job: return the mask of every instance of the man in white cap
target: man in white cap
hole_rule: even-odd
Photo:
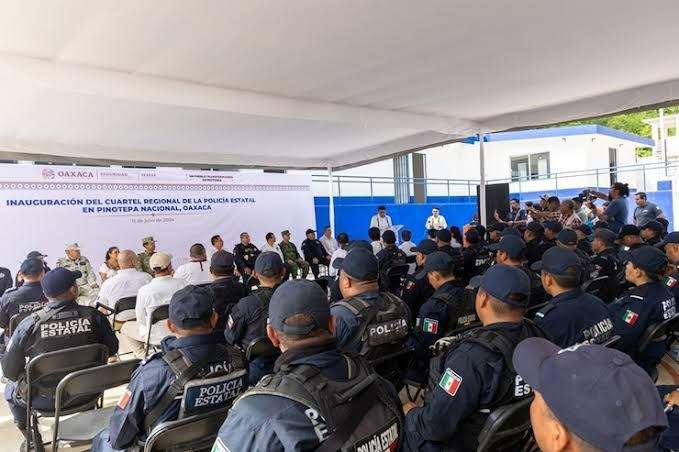
[[[145,343],[150,325],[149,319],[152,312],[157,306],[168,304],[174,293],[187,285],[184,279],[173,277],[172,256],[164,252],[156,252],[150,257],[149,264],[154,273],[153,280],[139,289],[135,309],[136,321],[127,321],[121,328],[121,333],[125,342],[137,358],[144,359]],[[158,344],[169,332],[160,322],[151,328],[152,332],[150,340],[150,344]]]
[[[65,268],[71,271],[79,271],[82,275],[76,282],[78,289],[78,296],[76,300],[78,304],[85,306],[89,306],[93,304],[98,294],[99,288],[96,281],[96,275],[87,257],[82,256],[78,243],[74,242],[66,245],[65,250],[66,256],[57,260],[56,266]]]

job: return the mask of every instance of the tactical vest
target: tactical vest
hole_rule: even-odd
[[[301,404],[306,407],[305,414],[309,419],[321,444],[314,450],[323,452],[346,451],[366,452],[399,450],[403,436],[403,426],[401,411],[384,387],[384,383],[362,358],[343,355],[347,362],[349,379],[340,381],[331,380],[324,376],[317,367],[304,364],[297,365],[287,364],[283,365],[277,374],[264,376],[255,387],[245,393],[234,403],[234,407],[241,401],[253,395],[265,395],[283,397]]]
[[[164,413],[170,408],[180,395],[181,401],[178,419],[214,410],[231,404],[248,386],[247,367],[241,352],[235,348],[224,344],[214,344],[214,349],[207,353],[202,360],[192,362],[182,349],[173,349],[163,353],[162,358],[176,377],[157,404],[144,414],[144,423],[146,432],[150,432]],[[226,352],[229,358],[229,362],[217,363],[208,361],[219,351]]]
[[[521,333],[515,338],[506,336],[502,330],[496,330],[480,327],[465,333],[460,340],[454,343],[443,353],[431,359],[429,377],[429,390],[425,395],[425,403],[431,403],[432,389],[437,387],[445,368],[446,357],[464,343],[472,343],[477,344],[495,354],[501,355],[503,360],[502,371],[500,375],[497,390],[493,398],[489,403],[479,406],[477,411],[464,420],[458,431],[462,436],[462,441],[466,450],[476,450],[479,435],[491,410],[516,402],[531,395],[532,391],[531,387],[517,374],[512,361],[514,350],[521,341],[530,337],[546,337],[545,332],[530,320],[524,318]]]
[[[26,353],[29,358],[33,358],[44,353],[80,346],[100,343],[100,338],[95,328],[97,312],[92,308],[71,304],[52,309],[48,306],[31,314],[34,320],[33,328],[31,334],[30,344],[26,349]]]
[[[39,310],[45,307],[48,302],[45,298],[41,300],[27,301],[28,300],[17,302],[17,313],[25,316],[26,317],[31,313]]]
[[[253,338],[266,336],[266,328],[270,301],[273,294],[273,289],[269,288],[261,288],[251,294],[258,300],[258,306],[251,317],[247,319],[246,331],[244,336]]]
[[[438,294],[436,293],[430,298],[444,303],[450,307],[457,315],[453,316],[449,316],[448,324],[444,326],[443,335],[447,335],[455,330],[469,325],[479,320],[475,308],[475,297],[478,290],[465,288],[461,298],[456,297],[456,292],[449,291],[444,293]]]
[[[403,301],[391,293],[380,291],[379,296],[385,306],[383,309],[359,297],[354,297],[340,301],[334,304],[344,307],[360,320],[360,326],[358,331],[346,346],[349,351],[359,349],[359,354],[369,361],[373,361],[378,358],[392,353],[404,347],[410,331],[407,309]]]

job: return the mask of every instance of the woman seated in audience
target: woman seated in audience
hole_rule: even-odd
[[[114,246],[108,249],[106,253],[105,260],[99,268],[99,274],[103,283],[107,279],[115,275],[119,269],[118,260],[119,248]]]

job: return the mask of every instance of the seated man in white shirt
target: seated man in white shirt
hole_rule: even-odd
[[[119,253],[117,260],[119,269],[115,275],[105,280],[102,285],[98,295],[97,301],[102,304],[111,308],[114,308],[117,301],[123,298],[136,296],[140,288],[150,282],[152,278],[147,272],[141,272],[136,270],[137,256],[135,252],[131,250],[124,250]],[[128,313],[126,312],[121,315],[116,317],[116,323],[134,319],[132,312]]]
[[[191,261],[179,266],[176,271],[174,277],[184,279],[186,284],[197,285],[204,284],[213,282],[209,270],[209,264],[207,263],[206,250],[202,244],[197,243],[191,246],[190,251],[190,257]]]
[[[327,225],[324,229],[323,235],[320,239],[321,244],[322,244],[329,256],[331,256],[339,247],[338,241],[332,236],[332,229]]]
[[[380,251],[384,249],[384,245],[381,239],[381,234],[379,228],[375,227],[369,228],[368,234],[371,244],[373,250],[373,254],[377,255]]]
[[[151,256],[149,264],[155,275],[152,281],[139,289],[135,311],[136,315],[136,321],[127,321],[121,329],[123,339],[136,357],[141,359],[145,357],[144,349],[149,327],[149,321],[151,313],[155,307],[165,304],[169,304],[171,298],[174,293],[187,285],[185,280],[180,278],[172,278],[173,269],[171,263],[172,255],[162,252],[156,252]],[[169,332],[162,321],[153,326],[150,340],[150,344],[158,344]]]
[[[329,276],[333,277],[337,277],[338,270],[332,266],[335,259],[340,258],[344,258],[347,253],[346,248],[349,242],[349,238],[348,234],[344,233],[340,233],[337,237],[337,241],[339,246],[331,256],[329,267]]]
[[[409,230],[402,230],[401,234],[403,242],[399,247],[408,257],[417,255],[411,249],[417,246],[411,241],[412,237],[412,232]],[[416,268],[416,264],[413,259],[413,263],[409,263],[409,269],[408,274],[414,274]]]
[[[274,233],[270,232],[265,235],[266,242],[261,248],[261,252],[275,252],[280,256],[282,261],[285,261],[282,251],[280,247],[276,242],[276,238]]]

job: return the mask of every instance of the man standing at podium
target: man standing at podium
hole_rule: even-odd
[[[386,206],[378,206],[378,213],[371,218],[370,226],[371,228],[375,227],[379,228],[380,232],[380,236],[385,230],[389,229],[394,225],[390,216],[386,214]]]

